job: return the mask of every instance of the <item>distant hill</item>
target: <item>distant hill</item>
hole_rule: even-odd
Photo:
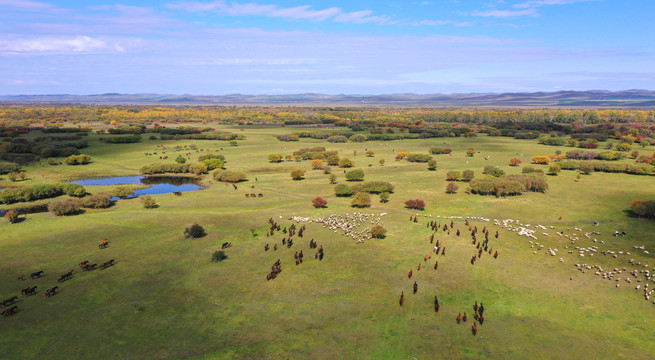
[[[147,94],[125,94],[111,93],[92,95],[53,94],[49,95],[0,95],[0,102],[9,103],[93,103],[97,104],[106,103],[179,104],[329,104],[352,105],[360,104],[381,105],[410,105],[471,107],[475,106],[520,107],[655,107],[655,91],[643,90],[605,91],[600,90],[572,91],[517,93],[479,93],[457,94],[396,94],[374,95],[330,95],[313,93],[281,95],[246,95],[240,94],[218,95],[193,95]]]

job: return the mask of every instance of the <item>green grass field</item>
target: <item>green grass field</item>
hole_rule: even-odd
[[[655,267],[655,222],[634,218],[628,210],[631,199],[655,199],[654,177],[598,173],[576,180],[577,171],[548,177],[549,191],[506,198],[467,195],[465,182],[456,194],[445,194],[446,171],[473,169],[479,178],[485,165],[497,165],[510,174],[518,174],[532,156],[573,149],[540,145],[535,141],[496,137],[454,138],[335,144],[314,140],[281,143],[273,136],[293,131],[289,128],[220,127],[226,131],[242,132],[248,137],[233,148],[226,142],[145,140],[135,144],[103,144],[90,134],[90,147],[81,151],[92,156],[94,163],[82,166],[35,164],[25,169],[29,179],[16,185],[2,176],[0,187],[45,183],[92,176],[137,175],[141,166],[163,160],[143,155],[165,145],[170,162],[177,154],[172,147],[192,144],[225,155],[227,168],[246,171],[250,179],[235,190],[204,175],[205,190],[155,196],[159,208],[144,210],[138,199],[120,200],[108,209],[88,210],[77,216],[57,217],[49,213],[31,214],[19,224],[0,223],[0,300],[19,294],[22,287],[38,285],[37,296],[19,296],[19,313],[0,320],[0,359],[80,359],[84,358],[153,359],[284,359],[577,359],[655,359],[655,295],[647,302],[642,291],[646,283],[654,288],[655,282],[627,274]],[[350,198],[335,198],[333,187],[321,170],[311,170],[311,161],[268,163],[269,153],[289,154],[296,149],[320,145],[351,159],[365,172],[367,181],[389,181],[396,187],[388,203],[382,203],[373,194],[371,209],[351,209]],[[281,245],[282,232],[266,238],[271,217],[283,227],[291,225],[290,216],[317,217],[358,212],[381,214],[388,237],[360,244],[317,223],[306,223],[307,231],[291,248],[264,251],[265,243]],[[470,225],[490,228],[489,245],[500,253],[498,259],[486,254],[472,266],[469,261],[476,250],[463,219],[456,219],[450,235],[440,230],[434,237],[446,245],[448,253],[423,261],[432,248],[426,223],[432,219],[443,225],[445,216],[484,217],[492,221],[472,220]],[[437,145],[453,148],[452,156],[437,154],[438,171],[427,171],[427,165],[394,160],[398,151],[423,153]],[[522,224],[543,225],[533,240],[495,225],[493,219],[518,219]],[[57,284],[57,277],[84,260],[99,264],[113,258],[117,264],[105,270],[77,271],[71,280]],[[605,270],[626,267],[619,282],[575,269],[576,262],[602,266]],[[474,301],[485,303],[485,321],[474,337],[471,331]],[[417,224],[408,220],[416,211],[404,209],[405,200],[420,198],[428,204]],[[185,240],[182,230],[195,222],[205,227],[207,237]],[[225,262],[209,262],[223,242],[233,242]],[[312,237],[325,248],[326,258],[318,262],[308,244]],[[267,282],[266,275],[278,257],[284,269],[276,279]],[[46,277],[18,282],[16,276],[44,269]],[[304,181],[292,181],[289,172],[296,167],[307,170]],[[588,247],[599,246],[594,256],[579,257],[575,247]],[[315,209],[310,201],[318,195],[329,201],[326,209]],[[507,163],[518,154],[524,154],[522,166],[512,168]],[[43,291],[58,284],[59,294],[44,300]],[[303,249],[305,262],[296,267],[292,254]],[[332,167],[340,184],[345,182],[342,168]],[[454,320],[461,311],[470,317],[463,325]],[[108,237],[111,247],[100,251],[96,245]],[[557,230],[581,238],[574,245]],[[433,296],[439,296],[440,312],[433,311]],[[464,156],[469,146],[478,151],[472,159]],[[625,252],[617,257],[600,253],[604,250]],[[544,254],[547,248],[559,249],[556,257]],[[412,282],[419,283],[418,294],[412,295]],[[397,304],[402,290],[405,294],[404,307]],[[264,194],[262,198],[244,197],[251,192]],[[587,239],[582,234],[595,231],[602,233]],[[530,241],[544,245],[544,249],[531,248]],[[611,235],[617,230],[627,232],[626,237]],[[93,193],[112,187],[86,188]],[[366,149],[375,151],[375,157],[365,157]],[[632,247],[643,245],[650,255]],[[205,152],[192,153],[192,162]],[[436,259],[440,269],[431,269]]]

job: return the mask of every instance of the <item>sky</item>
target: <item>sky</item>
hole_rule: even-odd
[[[99,0],[72,1],[0,0],[0,94],[70,94],[141,93],[214,95],[233,94],[283,94],[306,93],[347,94],[529,92],[533,91],[655,89],[655,0],[434,0],[430,1],[334,0],[200,0],[126,1]]]

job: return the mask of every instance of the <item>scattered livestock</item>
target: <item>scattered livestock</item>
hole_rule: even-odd
[[[43,270],[35,272],[34,272],[29,276],[31,280],[32,279],[39,278],[43,276],[44,272]]]
[[[35,294],[38,287],[39,286],[36,286],[32,287],[27,287],[21,290],[21,295],[29,296]]]
[[[4,308],[6,307],[14,304],[18,298],[17,296],[13,296],[13,297],[7,299],[0,302],[0,308]]]
[[[112,259],[105,262],[101,265],[98,267],[102,270],[103,270],[109,267],[114,265],[115,263],[114,259]]]
[[[44,293],[44,299],[51,297],[57,294],[58,285],[54,287],[49,289]]]
[[[2,313],[3,317],[7,317],[13,315],[17,312],[18,307],[16,306],[14,306],[10,308],[3,311]]]

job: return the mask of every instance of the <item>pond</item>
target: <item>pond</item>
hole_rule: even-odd
[[[114,177],[94,179],[89,179],[70,181],[86,187],[91,186],[129,185],[148,185],[148,188],[140,189],[135,191],[133,196],[127,198],[133,198],[146,195],[166,194],[167,193],[197,191],[205,188],[198,183],[198,178],[165,176],[157,177],[129,176],[123,177]],[[118,200],[118,196],[111,199]]]
[[[132,176],[116,177],[76,180],[70,182],[85,186],[100,186],[123,185],[148,185],[148,188],[136,190],[132,196],[128,197],[128,199],[146,195],[166,194],[167,193],[197,191],[205,188],[198,183],[198,178],[185,177],[163,176],[154,177]],[[21,214],[47,212],[47,204],[42,204],[37,206],[29,206],[23,209],[18,209]],[[0,210],[0,216],[4,216],[6,210]],[[120,200],[120,197],[112,197],[112,201]]]

